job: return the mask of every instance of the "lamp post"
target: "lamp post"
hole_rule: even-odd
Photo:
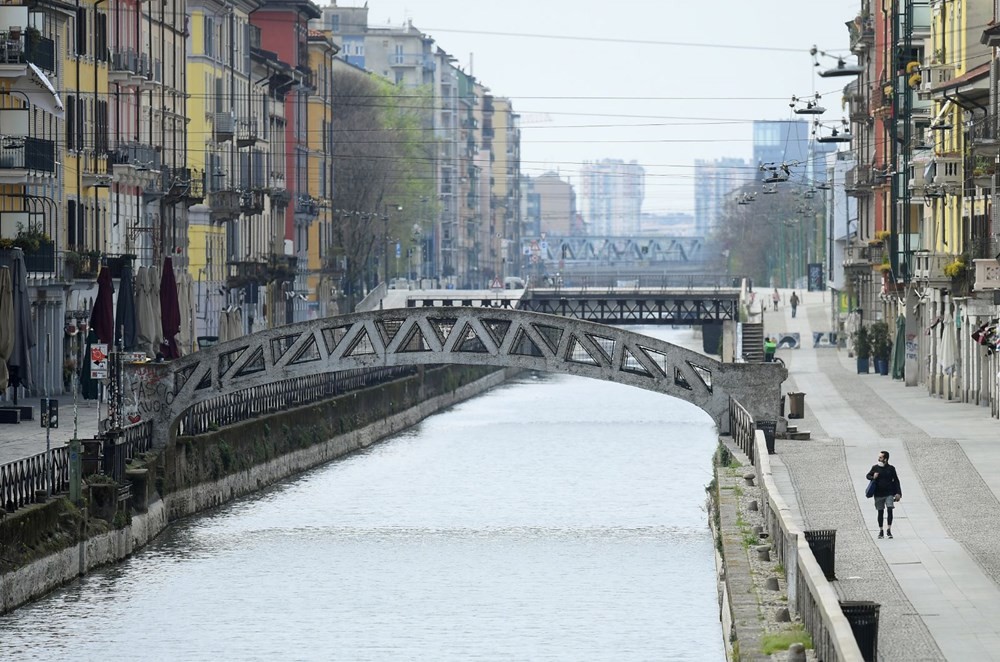
[[[389,242],[390,238],[389,227],[389,203],[383,203],[384,238],[384,249],[383,262],[384,282],[388,289],[389,279]],[[403,207],[400,205],[392,205],[396,211],[402,211]]]

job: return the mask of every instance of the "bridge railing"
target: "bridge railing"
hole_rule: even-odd
[[[658,274],[623,272],[614,274],[581,275],[566,273],[559,277],[549,277],[547,280],[539,277],[531,277],[529,289],[543,290],[550,289],[568,289],[619,294],[631,291],[653,291],[739,288],[741,278],[723,274]]]
[[[59,493],[69,489],[69,450],[67,446],[61,446],[39,454],[0,465],[0,506],[9,513],[35,502],[39,493]]]
[[[417,372],[415,365],[379,368],[362,368],[295,378],[247,388],[234,393],[206,400],[191,406],[180,416],[177,434],[183,436],[202,434],[230,425],[331,398],[346,392],[378,385]]]
[[[152,447],[152,422],[144,421],[125,428],[119,431],[111,431],[105,434],[102,462],[102,471],[120,484],[125,480],[125,470],[128,463],[139,454],[149,451]]]

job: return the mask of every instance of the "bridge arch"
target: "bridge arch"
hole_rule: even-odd
[[[676,345],[616,327],[559,316],[507,309],[456,307],[379,310],[309,321],[280,327],[226,342],[171,362],[126,366],[125,398],[142,418],[153,422],[154,446],[163,447],[168,443],[182,414],[195,404],[257,386],[290,379],[357,368],[439,364],[458,364],[509,367],[586,376],[659,392],[691,402],[708,413],[722,431],[728,431],[729,397],[734,396],[757,417],[777,418],[781,382],[788,376],[780,364],[726,364]]]

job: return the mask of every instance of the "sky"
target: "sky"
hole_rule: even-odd
[[[766,3],[743,0],[506,0],[500,3],[471,0],[368,0],[370,26],[403,25],[408,18],[496,95],[511,98],[522,119],[522,173],[535,176],[554,169],[578,186],[576,175],[580,163],[608,158],[636,161],[646,169],[645,212],[693,212],[693,166],[695,159],[751,158],[753,119],[790,119],[789,97],[823,94],[824,122],[837,122],[847,115],[840,100],[847,78],[818,78],[809,49],[814,45],[832,56],[819,58],[823,69],[833,67],[839,54],[853,64],[845,23],[858,15],[860,0],[772,0]],[[365,0],[338,0],[338,6],[361,6]]]

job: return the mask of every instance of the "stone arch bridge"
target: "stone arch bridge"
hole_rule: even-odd
[[[725,364],[682,347],[615,327],[553,315],[505,309],[450,308],[388,309],[315,320],[276,328],[223,343],[171,362],[125,365],[124,395],[126,411],[151,423],[154,447],[165,447],[177,431],[178,421],[187,410],[199,403],[286,380],[358,368],[440,364],[485,365],[572,374],[626,384],[687,400],[709,413],[722,432],[728,432],[729,397],[737,398],[755,417],[777,419],[781,384],[788,374],[781,364]]]

